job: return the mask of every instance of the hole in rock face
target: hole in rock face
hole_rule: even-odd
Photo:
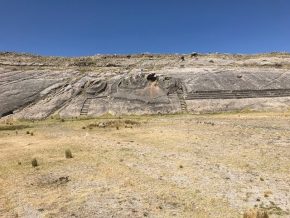
[[[155,73],[151,73],[153,74],[149,74],[147,77],[147,80],[150,81],[154,82],[155,81],[156,81],[158,77],[157,76]]]

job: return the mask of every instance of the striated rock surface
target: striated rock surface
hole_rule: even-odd
[[[162,114],[184,112],[196,113],[241,110],[288,110],[290,106],[290,55],[278,53],[255,55],[235,55],[217,54],[161,55],[142,54],[138,55],[99,55],[88,57],[77,58],[47,57],[7,52],[1,52],[0,57],[0,117],[12,116],[16,118],[33,119],[43,119],[53,115],[58,115],[62,117],[97,116],[109,113],[114,115],[131,114]]]

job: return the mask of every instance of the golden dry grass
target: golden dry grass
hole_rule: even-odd
[[[108,118],[60,121],[56,119],[35,122],[15,121],[8,126],[25,126],[23,129],[6,128],[7,124],[0,124],[0,217],[18,216],[23,217],[146,217],[242,217],[245,211],[251,208],[261,208],[269,213],[271,217],[289,217],[289,188],[290,162],[289,148],[290,140],[289,113],[229,113],[212,115],[179,115],[128,117],[117,119]],[[67,160],[64,154],[68,148],[73,154],[73,158]],[[37,158],[39,166],[34,169],[31,165],[32,158]],[[99,123],[110,123],[105,128]],[[27,131],[34,132],[32,137]]]

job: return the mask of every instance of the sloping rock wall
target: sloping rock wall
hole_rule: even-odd
[[[187,112],[199,113],[238,110],[288,110],[290,106],[290,54],[268,54],[252,56],[218,55],[149,55],[115,56],[96,56],[80,58],[68,58],[46,57],[12,53],[0,53],[0,117],[12,116],[16,118],[35,119],[43,119],[53,115],[58,115],[62,117],[97,116],[110,113],[115,115],[130,114],[161,114]]]

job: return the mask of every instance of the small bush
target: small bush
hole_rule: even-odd
[[[39,166],[38,163],[37,159],[35,158],[33,158],[31,162],[32,166],[32,167],[36,167]]]
[[[73,158],[72,153],[70,149],[66,149],[68,150],[65,150],[65,157],[68,159]]]
[[[195,52],[191,54],[191,57],[197,57],[198,55],[199,54]]]
[[[34,136],[34,133],[32,132],[29,134],[32,136]]]
[[[30,132],[28,131],[26,131],[26,134],[30,134]]]

